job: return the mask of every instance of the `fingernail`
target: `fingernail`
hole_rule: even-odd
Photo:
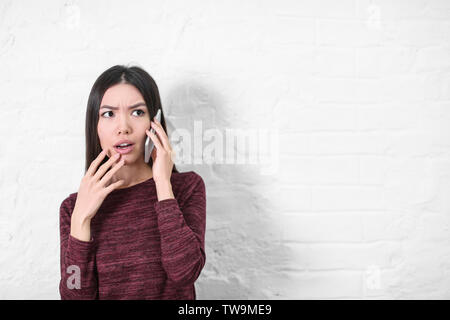
[[[116,159],[120,156],[120,153],[116,153],[114,156],[115,160]]]

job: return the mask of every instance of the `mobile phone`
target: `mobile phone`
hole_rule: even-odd
[[[151,154],[154,147],[154,143],[153,142],[150,138],[151,137],[147,136],[145,144],[145,157],[144,159],[146,163],[148,163],[150,159]],[[155,117],[153,118],[156,119],[159,123],[161,120],[161,109],[159,108]],[[150,131],[153,133],[155,133],[155,131],[151,126]]]

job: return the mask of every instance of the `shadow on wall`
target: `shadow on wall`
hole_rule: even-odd
[[[225,129],[247,129],[239,126],[239,114],[235,107],[226,105],[221,94],[206,84],[190,80],[171,88],[167,95],[162,97],[170,140],[179,157],[181,156],[175,146],[179,143],[179,139],[173,134],[175,130],[186,129],[191,137],[191,164],[179,164],[179,158],[175,162],[181,172],[193,170],[202,176],[205,182],[207,198],[206,247],[206,264],[196,284],[197,299],[284,299],[278,288],[270,286],[277,283],[288,256],[288,251],[282,244],[278,213],[271,201],[277,188],[276,175],[262,175],[258,164],[237,164],[235,160],[230,164],[218,163],[222,157],[216,157],[212,163],[205,163],[208,146],[214,142],[213,138],[205,138],[206,131],[211,128],[223,134],[215,137],[223,142],[223,162],[226,155],[226,138]],[[195,157],[198,163],[194,163],[194,139],[198,148]],[[236,145],[232,148],[236,153]]]

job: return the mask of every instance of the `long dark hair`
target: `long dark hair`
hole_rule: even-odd
[[[153,119],[157,112],[158,108],[161,108],[161,124],[167,134],[166,124],[164,114],[162,107],[158,88],[154,80],[146,71],[139,67],[135,66],[130,67],[121,65],[117,65],[108,69],[101,74],[94,83],[89,96],[87,104],[85,128],[86,148],[86,153],[85,174],[93,160],[97,157],[102,150],[97,131],[100,104],[102,100],[103,96],[107,89],[119,83],[126,83],[132,85],[137,88],[143,97],[149,112],[149,119]],[[153,161],[151,156],[148,164],[152,169]],[[174,164],[172,172],[179,173]],[[108,159],[107,155],[100,165],[104,164]]]

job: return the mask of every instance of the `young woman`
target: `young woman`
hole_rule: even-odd
[[[86,116],[86,171],[77,193],[71,193],[60,205],[60,255],[61,277],[59,288],[62,299],[196,299],[194,283],[199,276],[206,259],[204,243],[206,220],[206,194],[203,179],[194,171],[178,173],[172,160],[173,153],[167,134],[164,114],[161,108],[161,122],[151,121],[161,106],[158,88],[152,77],[140,67],[114,66],[102,73],[93,85],[88,101]],[[148,135],[155,145],[149,163],[145,163],[144,154],[145,140]],[[150,132],[149,128],[155,128],[156,134]],[[120,144],[132,144],[127,147]]]

